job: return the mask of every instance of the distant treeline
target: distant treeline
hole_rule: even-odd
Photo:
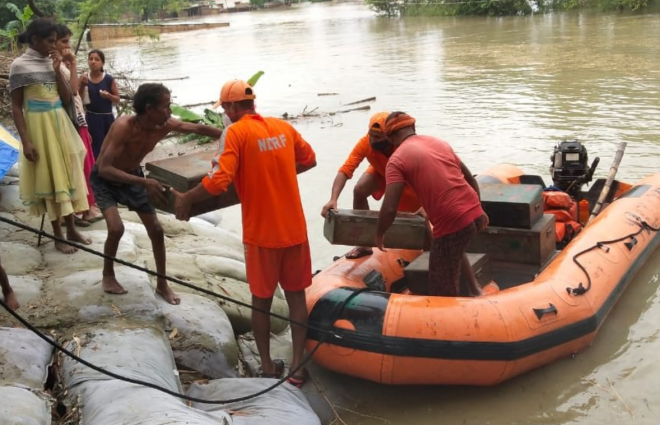
[[[604,11],[641,11],[653,5],[658,5],[660,0],[365,0],[368,5],[380,15],[393,16],[448,16],[471,15],[501,16],[510,15],[525,15],[537,12],[580,9],[581,8],[598,8]]]

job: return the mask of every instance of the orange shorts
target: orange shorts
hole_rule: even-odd
[[[413,213],[417,211],[421,208],[421,205],[416,194],[409,185],[405,185],[399,204],[398,209],[399,212],[409,212]],[[386,183],[385,178],[378,173],[373,166],[370,165],[365,172],[375,177],[379,183],[379,188],[372,193],[372,197],[377,200],[380,200],[384,195],[386,187]]]
[[[254,296],[265,299],[272,298],[279,282],[284,290],[294,292],[303,290],[311,285],[312,279],[312,270],[309,243],[307,241],[301,244],[283,248],[267,248],[249,244],[245,244],[246,273],[251,292]]]

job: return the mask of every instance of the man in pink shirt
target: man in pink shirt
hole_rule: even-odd
[[[396,148],[386,167],[386,190],[377,225],[376,246],[383,251],[384,234],[396,217],[398,203],[405,184],[409,185],[417,194],[424,210],[433,228],[433,240],[430,254],[428,295],[459,296],[459,277],[461,273],[465,276],[469,293],[474,296],[482,295],[482,290],[474,275],[465,252],[476,233],[487,226],[488,220],[481,206],[478,183],[465,165],[457,156],[449,144],[434,137],[417,135],[415,131],[415,119],[402,112],[394,112],[387,118],[385,132],[388,139]]]

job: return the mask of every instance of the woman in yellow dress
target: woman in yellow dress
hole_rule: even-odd
[[[63,239],[63,233],[58,220],[63,216],[66,226],[66,239],[88,245],[92,241],[78,232],[74,224],[74,214],[88,210],[87,191],[82,165],[86,154],[85,148],[74,126],[62,106],[72,102],[72,94],[60,70],[61,57],[56,49],[57,27],[53,20],[41,18],[32,21],[25,32],[19,35],[19,43],[29,43],[28,50],[11,64],[9,79],[9,89],[11,94],[13,118],[21,140],[23,149],[20,159],[19,192],[24,205],[29,206],[31,214],[39,216],[47,213],[55,236]],[[69,254],[75,252],[75,248],[65,243],[55,241],[55,247],[62,252]]]

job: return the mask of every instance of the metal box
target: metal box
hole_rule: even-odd
[[[185,192],[197,186],[211,169],[211,161],[214,155],[212,151],[189,154],[146,163],[145,167],[148,172],[147,177],[157,180],[167,188],[172,187],[181,192]],[[195,204],[191,207],[191,215],[193,216],[238,204],[240,201],[232,182],[226,192],[220,195]],[[168,205],[159,205],[152,198],[150,201],[154,207],[166,212],[173,213],[174,203],[173,197],[169,191],[167,191]]]
[[[518,184],[514,185],[504,184],[480,184],[481,203],[484,210],[489,218],[490,225],[500,227],[509,227],[531,229],[534,224],[540,219],[543,214],[542,188],[538,185]]]
[[[514,228],[490,226],[478,233],[468,247],[468,252],[487,253],[492,260],[541,265],[545,264],[556,251],[555,232],[555,216],[551,214],[544,214],[531,229],[518,229]]]
[[[367,210],[339,210],[329,214],[324,223],[324,236],[332,245],[367,246],[375,246],[374,242],[379,212]],[[430,248],[431,235],[430,228],[425,219],[417,215],[409,213],[398,213],[396,219],[385,235],[384,244],[386,248],[411,249],[426,249]]]
[[[407,266],[404,270],[404,275],[403,279],[406,285],[413,293],[422,295],[427,294],[428,288],[428,276],[430,252],[425,252]],[[488,255],[480,253],[468,253],[467,256],[478,283],[483,286],[492,281],[492,273]],[[464,281],[464,277],[461,276],[460,288],[462,292],[467,287]],[[461,295],[469,295],[466,293]]]

